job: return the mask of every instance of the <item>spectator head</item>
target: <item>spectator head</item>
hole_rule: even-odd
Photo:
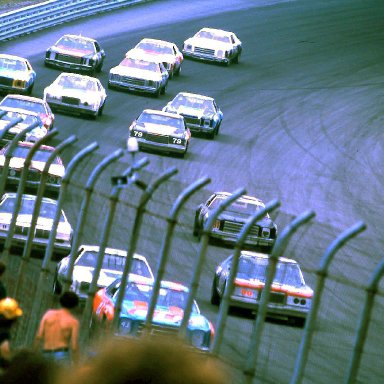
[[[77,307],[79,303],[79,298],[77,294],[75,292],[67,291],[68,292],[64,292],[60,297],[60,305],[64,308],[68,309],[72,309]]]
[[[190,347],[177,340],[169,340],[162,337],[147,337],[143,335],[136,339],[126,338],[114,338],[107,340],[103,339],[103,343],[100,349],[96,348],[96,353],[88,363],[72,371],[70,376],[68,372],[59,380],[59,384],[167,384],[226,384],[231,382],[230,371],[213,356],[192,351]]]
[[[22,316],[23,312],[21,308],[19,306],[18,302],[12,298],[8,297],[6,298],[1,300],[0,303],[0,316],[8,320],[12,320]]]

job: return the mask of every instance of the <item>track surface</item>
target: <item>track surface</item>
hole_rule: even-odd
[[[273,215],[281,230],[296,216],[308,210],[316,211],[316,218],[293,236],[285,255],[299,260],[309,283],[314,287],[316,278],[315,272],[328,245],[345,230],[363,219],[368,229],[336,254],[325,289],[304,383],[341,383],[346,374],[356,327],[365,296],[364,289],[381,258],[382,242],[383,132],[382,102],[383,70],[383,30],[384,3],[380,1],[332,0],[275,2],[259,1],[218,1],[211,0],[188,2],[164,0],[78,21],[4,43],[0,50],[29,57],[38,75],[33,95],[41,97],[44,89],[60,73],[43,66],[44,50],[64,33],[81,33],[97,38],[108,53],[103,70],[99,77],[106,87],[109,68],[118,63],[126,51],[143,37],[155,37],[176,42],[181,47],[183,41],[201,27],[210,26],[235,31],[244,44],[241,63],[228,68],[191,61],[184,61],[181,77],[169,82],[167,93],[158,99],[109,90],[104,116],[95,121],[56,114],[61,140],[75,133],[79,139],[77,144],[63,156],[66,163],[83,147],[96,140],[100,145],[97,156],[77,173],[77,183],[84,185],[93,166],[113,150],[124,147],[129,124],[145,107],[160,108],[180,90],[212,95],[225,113],[220,135],[213,141],[193,137],[186,160],[146,153],[150,163],[143,175],[150,180],[175,165],[179,173],[158,191],[150,210],[160,216],[146,218],[138,247],[156,269],[165,228],[163,217],[167,215],[175,199],[182,190],[201,177],[210,176],[211,183],[192,197],[181,214],[171,251],[171,262],[167,270],[167,278],[188,283],[199,246],[192,234],[193,209],[213,190],[233,191],[240,187],[266,201],[276,198],[281,201],[281,209]],[[268,320],[265,327],[256,369],[257,383],[289,383],[303,330]],[[378,383],[383,381],[382,358],[383,333],[382,328],[383,299],[382,290],[376,300],[359,376],[360,383]],[[221,353],[236,368],[234,382],[238,382],[245,359],[253,320],[243,316],[230,316]],[[215,323],[218,310],[209,304],[211,279],[215,267],[231,250],[210,245],[199,289],[198,300],[202,310]],[[134,212],[119,210],[111,241],[116,246],[125,247]],[[96,242],[99,238],[108,203],[99,201],[84,235],[84,242]],[[81,200],[78,191],[73,190],[66,202],[66,210],[74,225]],[[125,169],[131,159],[126,155],[115,169]],[[108,197],[108,183],[99,183],[98,191]],[[130,201],[137,196],[133,192],[126,192],[123,199]]]

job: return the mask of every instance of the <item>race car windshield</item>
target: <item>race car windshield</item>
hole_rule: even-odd
[[[96,84],[91,80],[86,78],[82,78],[73,76],[63,76],[58,80],[58,85],[62,87],[64,89],[75,89],[82,90],[91,91],[93,92],[97,90]]]
[[[230,205],[230,206],[225,209],[225,212],[243,214],[250,215],[255,213],[265,207],[261,204],[256,204],[256,203],[245,200],[237,200]],[[224,200],[224,197],[219,197],[214,199],[210,206],[210,208],[214,209],[215,208]],[[268,218],[268,215],[264,216]]]
[[[122,273],[126,262],[126,257],[121,255],[115,254],[105,253],[103,257],[102,268],[104,270],[108,270],[120,272]],[[94,268],[96,266],[99,255],[98,251],[86,251],[77,259],[76,264],[77,266],[81,266]],[[136,274],[149,278],[153,277],[152,276],[146,264],[143,260],[134,258],[132,262],[131,268],[130,272]]]
[[[157,302],[156,307],[165,307],[167,308],[172,307],[176,307],[182,310],[184,309],[187,301],[187,292],[162,287],[159,292],[158,298]],[[141,284],[132,282],[127,285],[125,293],[124,300],[145,302],[149,305],[151,299],[153,288],[151,285]],[[192,309],[193,314],[198,312],[198,311],[194,302]]]
[[[212,100],[194,97],[190,97],[182,95],[178,95],[171,103],[171,106],[177,109],[182,106],[182,107],[205,111],[203,112],[207,113],[214,113],[215,111],[214,105]]]
[[[14,71],[27,71],[27,66],[25,62],[21,60],[14,59],[8,58],[0,58],[0,68],[2,68]]]
[[[13,121],[17,119],[21,119],[20,123],[28,125],[34,124],[34,123],[38,122],[42,124],[41,120],[36,116],[12,111],[7,111],[5,115],[0,119],[8,121]]]
[[[171,127],[175,128],[175,132],[183,132],[185,128],[183,122],[184,121],[179,118],[175,118],[170,116],[166,116],[158,114],[143,112],[139,117],[137,121],[137,123],[141,125],[150,124],[165,125],[163,126]]]
[[[82,39],[70,37],[63,37],[57,42],[56,46],[59,48],[63,49],[74,50],[83,51],[83,53],[87,54],[92,53],[94,52],[94,48],[93,44],[89,41]]]
[[[154,62],[150,62],[142,60],[138,60],[129,58],[125,58],[119,65],[142,70],[144,70],[154,72],[160,72],[160,67]]]
[[[139,43],[137,47],[139,49],[144,51],[160,53],[161,54],[166,54],[170,55],[173,54],[172,48],[171,47],[158,44],[154,43],[144,42],[146,43]]]
[[[53,219],[56,212],[56,204],[44,200],[41,202],[41,206],[39,214],[39,218]],[[21,207],[19,211],[18,215],[30,215],[32,216],[34,208],[35,203],[35,199],[26,198],[24,197],[21,202]],[[3,202],[0,207],[0,212],[9,213],[13,213],[15,208],[16,200],[14,197],[7,197]],[[61,214],[60,219],[61,222],[65,222],[64,216]]]
[[[196,37],[201,38],[214,40],[226,43],[230,43],[230,39],[229,36],[222,35],[215,33],[211,31],[201,31],[196,34]]]
[[[37,113],[41,114],[45,114],[47,112],[46,111],[43,104],[42,103],[34,102],[27,100],[20,99],[8,97],[5,97],[0,104],[0,109],[2,106],[6,107],[23,109]]]
[[[255,279],[265,283],[268,263],[268,259],[254,257],[256,258],[240,257],[237,275],[237,278],[248,280]],[[287,285],[296,287],[300,287],[304,285],[303,278],[299,266],[293,263],[278,262],[273,283],[281,285]]]
[[[49,158],[52,153],[52,151],[47,149],[48,150],[40,149],[34,155],[32,159],[34,161],[46,162]],[[19,147],[16,147],[13,153],[13,157],[21,158],[25,159],[27,156],[31,148],[29,147],[21,146],[17,146]],[[56,157],[53,161],[53,164],[61,164],[60,158]]]

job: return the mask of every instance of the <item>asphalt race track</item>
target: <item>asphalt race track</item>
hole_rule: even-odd
[[[172,262],[167,269],[167,279],[188,282],[199,245],[192,233],[194,208],[214,190],[233,191],[241,187],[265,201],[280,199],[281,209],[273,215],[281,231],[294,217],[311,209],[317,214],[310,224],[300,228],[290,241],[285,256],[297,259],[301,263],[307,282],[314,287],[320,260],[330,243],[343,232],[361,220],[367,224],[367,230],[348,243],[335,256],[324,292],[310,355],[304,377],[304,383],[341,383],[345,379],[359,316],[364,303],[366,287],[375,268],[382,258],[383,242],[382,238],[383,138],[383,38],[384,1],[376,0],[259,1],[255,0],[222,1],[204,0],[190,2],[166,0],[156,1],[60,26],[56,28],[2,43],[1,51],[27,57],[38,74],[33,96],[42,97],[44,89],[60,72],[43,67],[44,50],[65,33],[81,33],[98,39],[107,54],[103,70],[98,76],[106,88],[109,69],[121,60],[125,52],[143,37],[153,37],[176,42],[180,48],[183,41],[205,25],[234,31],[243,42],[243,51],[240,64],[227,67],[185,60],[180,77],[170,80],[166,94],[156,98],[110,90],[103,116],[95,121],[55,113],[61,140],[75,133],[80,140],[63,156],[66,163],[83,147],[96,140],[100,146],[95,162],[79,171],[77,183],[85,185],[91,166],[118,148],[124,148],[130,122],[145,108],[161,108],[181,90],[213,96],[225,115],[219,135],[213,140],[193,137],[186,159],[143,153],[137,157],[147,156],[150,162],[144,173],[149,180],[175,165],[179,173],[156,194],[151,210],[164,217],[181,191],[200,178],[209,177],[212,181],[188,201],[172,244]],[[289,383],[303,330],[277,321],[266,321],[256,369],[257,383]],[[376,299],[358,378],[358,383],[378,383],[384,381],[382,346],[384,342],[382,329],[383,291],[382,286]],[[247,355],[253,319],[238,315],[229,317],[221,355],[234,367],[237,383]],[[203,312],[215,323],[218,310],[209,303],[211,282],[215,266],[230,253],[230,249],[210,245],[197,299]],[[147,219],[138,247],[139,252],[146,255],[155,270],[164,231],[157,218]],[[120,212],[112,240],[116,246],[124,246],[132,212]],[[84,234],[84,243],[98,240],[107,206],[106,202],[94,212],[97,218]],[[65,203],[69,218],[75,225],[80,199],[74,189]],[[131,159],[126,155],[115,170],[125,168]],[[109,193],[108,183],[98,186],[104,197]],[[135,199],[131,191],[126,199]]]

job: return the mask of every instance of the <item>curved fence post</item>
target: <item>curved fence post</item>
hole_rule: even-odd
[[[85,189],[85,195],[82,201],[77,222],[76,228],[74,232],[71,250],[69,256],[68,268],[64,279],[63,290],[64,291],[68,290],[72,282],[72,277],[74,265],[83,231],[93,191],[96,183],[103,170],[104,170],[111,164],[116,161],[124,155],[124,149],[119,149],[114,152],[102,160],[94,169],[88,179]]]
[[[202,269],[208,247],[210,232],[214,223],[219,215],[229,206],[241,196],[247,192],[243,187],[236,190],[219,204],[212,212],[209,216],[207,221],[205,222],[200,240],[200,249],[198,257],[196,261],[192,275],[192,281],[190,285],[186,304],[184,310],[183,317],[178,334],[179,338],[184,339],[186,337],[189,320],[193,305],[193,301],[197,292]]]
[[[250,384],[254,378],[258,355],[259,348],[267,311],[271,289],[274,278],[279,257],[283,255],[290,239],[300,226],[304,225],[316,215],[313,211],[306,211],[291,222],[282,232],[278,237],[272,249],[267,268],[265,285],[262,292],[257,314],[253,334],[252,332],[249,348],[249,353],[246,362],[244,373],[246,383]]]
[[[14,297],[18,298],[21,282],[24,276],[24,272],[26,265],[29,261],[32,248],[33,244],[33,240],[38,219],[44,192],[45,191],[46,181],[49,169],[51,164],[58,155],[60,153],[70,145],[77,139],[75,136],[72,136],[67,139],[58,145],[55,149],[50,155],[45,164],[41,177],[40,182],[37,193],[30,225],[28,231],[26,243],[24,247],[23,252],[22,258],[17,275],[17,279],[15,288],[14,293]],[[43,260],[42,267],[43,271],[46,267]]]
[[[144,326],[145,330],[149,329],[151,324],[157,301],[162,280],[165,272],[165,268],[168,258],[169,250],[172,237],[177,221],[177,217],[180,210],[188,198],[211,181],[207,176],[199,179],[188,187],[179,195],[172,208],[167,218],[167,222],[168,222],[166,234],[163,240],[160,255],[160,259],[156,278],[153,286],[153,290]]]
[[[90,286],[88,291],[88,295],[82,317],[82,324],[81,337],[83,341],[88,340],[90,319],[91,317],[94,297],[98,289],[98,285],[97,285],[101,269],[103,264],[103,260],[109,239],[116,208],[121,190],[132,184],[132,180],[128,180],[128,184],[123,187],[119,184],[114,186],[109,197],[110,205],[108,213],[104,223],[96,264],[94,269]],[[142,158],[138,162],[126,169],[122,176],[132,175],[132,171],[136,171],[146,166],[150,161],[146,158]]]
[[[63,178],[58,199],[57,200],[57,205],[55,214],[48,242],[45,253],[45,259],[50,260],[52,255],[57,232],[57,228],[61,215],[61,209],[64,197],[72,175],[80,163],[85,157],[89,155],[94,151],[100,147],[95,141],[89,145],[76,154],[70,162]]]
[[[263,218],[268,213],[276,209],[282,204],[277,200],[273,200],[266,204],[264,208],[260,210],[249,218],[239,234],[236,242],[231,265],[230,273],[228,277],[228,283],[225,289],[222,301],[220,305],[218,320],[215,329],[215,336],[213,344],[211,348],[211,353],[218,355],[222,340],[228,312],[230,305],[230,298],[233,292],[235,279],[236,279],[239,261],[242,250],[248,234],[255,222]]]
[[[304,332],[299,348],[293,374],[290,383],[293,384],[301,383],[307,360],[313,333],[314,331],[315,325],[321,298],[327,275],[329,266],[335,254],[346,242],[354,237],[361,232],[366,229],[366,225],[362,222],[359,222],[345,231],[330,244],[322,258],[320,264],[320,268],[316,271],[317,277],[316,287],[313,298],[310,311],[306,320]]]
[[[32,146],[27,155],[24,162],[17,190],[15,206],[14,207],[10,225],[8,231],[2,254],[5,261],[7,263],[9,256],[13,238],[15,231],[17,219],[21,207],[23,192],[24,192],[25,182],[28,174],[32,159],[34,155],[40,147],[42,145],[47,141],[54,136],[58,134],[58,130],[53,130],[45,136],[39,140]]]
[[[367,294],[363,309],[361,313],[356,334],[352,357],[351,358],[345,383],[348,384],[352,384],[356,383],[357,376],[360,364],[361,356],[363,352],[365,342],[369,326],[375,297],[378,292],[378,286],[384,273],[384,260],[382,260],[376,268],[371,278],[366,290]]]
[[[19,293],[19,288],[24,275],[25,264],[29,261],[35,229],[40,210],[42,200],[45,188],[45,185],[50,165],[57,156],[70,145],[74,143],[77,139],[77,136],[72,135],[58,145],[50,155],[44,167],[41,177],[41,181],[38,190],[33,212],[31,226],[28,232],[27,242],[24,248],[23,255],[17,276],[17,280],[14,297],[18,297]],[[43,292],[44,284],[46,284],[47,276],[49,272],[48,261],[44,258],[40,271],[38,281],[36,286],[35,295],[33,299],[32,310],[30,311],[29,324],[25,341],[28,346],[32,342],[38,322],[37,316],[31,317],[35,314],[39,314],[40,305],[43,300]]]
[[[159,176],[156,180],[146,187],[141,197],[136,213],[129,244],[129,248],[127,252],[127,257],[121,278],[121,287],[125,287],[127,282],[130,271],[133,258],[136,248],[142,222],[143,215],[147,204],[155,191],[165,182],[178,172],[176,168],[173,167]],[[115,305],[113,323],[112,328],[114,331],[118,331],[120,315],[125,291],[124,289],[119,289]]]

